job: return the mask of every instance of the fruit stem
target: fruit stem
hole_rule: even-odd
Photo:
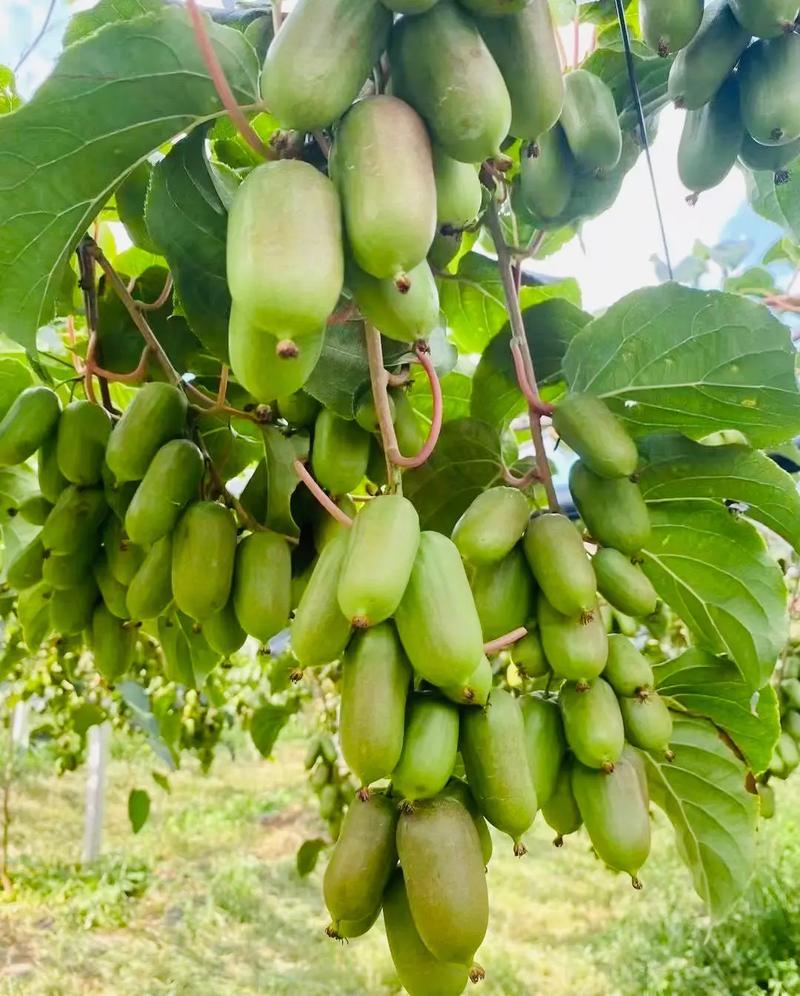
[[[187,9],[199,50],[221,103],[244,140],[260,155],[265,159],[273,161],[277,155],[266,146],[253,128],[238,104],[211,42],[206,29],[204,18],[195,0],[187,0]]]
[[[538,478],[544,487],[550,511],[560,511],[545,448],[540,417],[553,409],[541,402],[533,362],[528,343],[520,306],[519,293],[511,254],[504,240],[496,201],[493,199],[486,214],[487,224],[494,242],[511,328],[512,355],[519,384],[528,405],[530,431],[534,448]]]
[[[390,410],[387,389],[390,376],[384,367],[380,334],[376,328],[366,321],[364,326],[373,398],[378,419],[383,448],[388,461],[395,467],[410,469],[419,467],[429,459],[438,441],[443,421],[443,403],[441,387],[427,345],[421,340],[414,345],[415,353],[427,376],[432,394],[432,415],[428,436],[421,450],[413,457],[405,457],[400,452]]]
[[[528,634],[528,630],[524,627],[520,627],[483,645],[484,652],[487,656],[500,651],[512,645],[522,639]]]
[[[149,358],[151,350],[149,345],[145,345],[137,367],[127,373],[118,373],[104,369],[96,363],[95,357],[97,342],[96,331],[91,331],[88,343],[85,366],[85,376],[96,376],[112,382],[135,384],[140,382],[147,376]]]
[[[294,471],[307,487],[319,504],[337,521],[348,528],[353,525],[353,520],[328,497],[308,471],[302,461],[295,459],[293,465]]]
[[[173,289],[173,279],[171,273],[168,272],[163,288],[158,297],[152,302],[136,301],[137,306],[143,311],[153,311],[158,310],[165,305]]]

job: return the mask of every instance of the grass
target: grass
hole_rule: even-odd
[[[84,779],[80,773],[56,779],[34,761],[27,763],[14,797],[13,855],[14,892],[0,896],[0,994],[219,994],[386,996],[399,991],[380,926],[352,945],[340,946],[324,937],[325,914],[320,895],[321,868],[304,881],[294,871],[294,854],[303,839],[323,833],[302,769],[302,744],[289,740],[279,747],[276,761],[222,757],[207,777],[190,768],[173,776],[169,795],[152,783],[149,756],[126,746],[110,766],[103,860],[82,870],[75,863],[81,846]],[[761,832],[762,869],[745,899],[724,926],[712,929],[702,914],[665,822],[656,817],[653,855],[645,870],[645,890],[641,895],[598,863],[582,835],[555,851],[548,827],[538,822],[529,837],[529,856],[515,860],[509,843],[498,835],[490,871],[491,925],[480,955],[488,976],[477,992],[492,996],[516,996],[541,991],[551,996],[615,996],[799,994],[800,988],[800,836],[797,819],[800,788],[787,784],[778,797],[778,817]],[[151,819],[138,836],[131,835],[127,819],[127,794],[132,787],[147,787],[154,799]]]

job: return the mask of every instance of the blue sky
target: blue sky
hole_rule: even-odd
[[[551,258],[535,265],[535,271],[555,276],[573,275],[581,285],[585,307],[591,311],[602,309],[635,288],[658,282],[651,258],[662,253],[646,165],[643,156],[626,179],[620,197],[612,209],[584,226],[581,240],[576,240]],[[669,109],[662,114],[654,150],[655,171],[674,263],[687,256],[697,240],[712,245],[723,239],[752,238],[762,251],[780,236],[778,229],[757,218],[746,206],[744,180],[736,168],[721,186],[704,194],[694,208],[685,203],[686,192],[678,180],[675,160],[682,122],[682,113]],[[50,0],[5,0],[0,7],[0,63],[13,66],[44,22]],[[92,0],[56,0],[49,29],[20,72],[18,84],[22,96],[29,97],[50,70],[60,48],[60,37],[71,12],[92,6]],[[207,6],[225,6],[225,0],[212,0]]]

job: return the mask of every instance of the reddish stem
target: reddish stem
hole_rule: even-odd
[[[140,382],[147,376],[149,361],[150,347],[146,345],[143,350],[137,367],[127,373],[118,373],[107,370],[97,364],[95,359],[96,351],[96,333],[92,332],[90,336],[87,351],[85,371],[89,376],[96,376],[112,382],[135,384]]]
[[[173,280],[172,275],[168,273],[163,287],[161,292],[156,300],[152,302],[135,301],[140,310],[147,311],[159,310],[167,301],[171,293],[173,286]]]
[[[538,415],[551,415],[554,410],[554,406],[543,401],[537,393],[532,390],[525,366],[525,362],[518,342],[513,340],[510,345],[516,375],[520,388],[530,408]]]
[[[343,510],[338,507],[320,487],[306,468],[302,461],[296,459],[293,463],[293,467],[297,475],[307,487],[319,504],[335,519],[344,526],[349,527],[353,526],[353,521]]]
[[[427,346],[418,344],[415,348],[416,355],[426,374],[430,386],[432,398],[432,415],[429,433],[424,446],[415,457],[403,457],[398,451],[392,458],[396,466],[410,469],[419,467],[429,459],[433,452],[438,441],[443,421],[443,400],[441,386]]]
[[[231,120],[244,140],[261,156],[266,159],[275,159],[275,153],[266,146],[253,128],[238,104],[211,42],[206,29],[204,18],[195,0],[186,0],[187,8],[200,52],[220,100]]]
[[[494,640],[484,644],[484,653],[487,655],[498,652],[514,644],[519,641],[527,635],[528,631],[525,627],[521,627]]]

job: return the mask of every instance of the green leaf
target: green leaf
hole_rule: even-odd
[[[680,854],[692,874],[695,889],[715,919],[722,919],[747,887],[755,862],[755,832],[757,821],[757,798],[746,790],[745,769],[711,724],[704,720],[676,717],[671,745],[676,757],[671,763],[653,754],[645,755],[651,799],[666,813],[673,825]]]
[[[612,46],[610,38],[606,40],[606,47],[599,47],[584,63],[582,68],[592,72],[605,82],[613,93],[622,128],[627,131],[637,127],[638,121],[630,86],[626,59],[618,29],[615,25],[616,35]],[[643,45],[638,45],[634,58],[634,68],[646,121],[658,114],[668,104],[667,83],[672,63],[671,59],[658,57]]]
[[[154,167],[146,204],[146,223],[150,234],[168,262],[184,314],[192,330],[208,351],[224,363],[228,360],[227,332],[231,301],[226,276],[227,213],[218,195],[210,174],[205,151],[205,129],[198,128],[172,148],[167,156]]]
[[[166,140],[222,113],[220,104],[202,61],[185,9],[169,8],[155,14],[111,24],[64,50],[53,73],[27,105],[0,119],[0,227],[0,324],[7,335],[33,351],[37,328],[48,321],[69,254],[126,173]],[[256,100],[258,67],[254,50],[238,31],[213,25],[208,21],[209,33],[236,99],[242,105]]]
[[[440,304],[452,333],[453,340],[460,351],[480,353],[508,319],[502,285],[496,261],[477,252],[470,252],[460,260],[457,273],[438,277]],[[576,305],[581,302],[577,283],[571,278],[558,283],[522,286],[520,296],[521,307],[525,309],[550,298],[564,298]]]
[[[10,68],[4,65],[0,65],[0,115],[9,113],[21,105],[21,100],[17,94],[14,73]]]
[[[88,730],[91,726],[98,725],[102,723],[106,720],[107,716],[106,712],[99,706],[89,702],[83,701],[71,712],[71,724],[76,733],[81,736],[85,735]]]
[[[96,31],[107,24],[118,21],[131,20],[145,14],[159,11],[164,8],[164,0],[100,0],[92,9],[78,12],[68,21],[63,38],[63,47],[71,45]]]
[[[538,382],[542,386],[563,380],[562,362],[569,343],[590,321],[592,317],[564,298],[555,298],[527,308],[523,313],[527,341],[534,361]],[[516,380],[510,346],[510,327],[506,325],[489,343],[475,371],[471,407],[472,416],[499,427],[527,408]]]
[[[295,708],[289,705],[281,706],[268,703],[255,711],[252,717],[250,727],[251,737],[256,748],[263,757],[269,758],[279,735]]]
[[[328,845],[324,839],[320,838],[312,838],[304,841],[298,849],[296,856],[296,865],[297,871],[300,877],[306,877],[313,871],[317,864],[320,854]]]
[[[168,794],[171,794],[171,786],[168,777],[160,771],[153,770],[151,774],[154,781],[162,790]]]
[[[800,246],[787,237],[783,237],[774,244],[765,254],[762,261],[765,265],[776,262],[787,262],[794,267],[800,266]]]
[[[788,222],[784,215],[778,202],[773,171],[752,171],[740,164],[740,168],[744,175],[748,200],[754,211],[763,217],[785,229],[788,229]]]
[[[780,714],[776,691],[769,683],[755,693],[744,683],[732,663],[724,657],[716,657],[698,648],[691,648],[677,658],[657,666],[655,670],[657,687],[660,693],[668,697],[693,716],[709,719],[729,736],[754,774],[760,774],[768,768],[780,733]]]
[[[663,508],[669,503],[702,498],[711,498],[734,502],[743,507],[743,514],[760,522],[781,536],[796,549],[800,550],[800,498],[794,480],[771,459],[760,452],[741,445],[703,446],[679,436],[656,436],[646,439],[642,447],[646,464],[640,475],[640,486],[648,503],[656,503]]]
[[[229,481],[236,477],[246,468],[261,457],[261,442],[256,429],[256,435],[240,431],[245,425],[249,428],[253,424],[240,419],[232,419],[227,416],[204,416],[201,422],[201,434],[203,442],[215,467],[223,481]]]
[[[756,448],[780,443],[800,432],[800,401],[794,371],[796,353],[787,328],[764,307],[736,295],[690,289],[674,284],[638,290],[622,299],[573,339],[563,362],[570,389],[601,396],[622,419],[633,434],[676,432],[698,440],[725,430],[737,430]]]
[[[789,233],[796,242],[800,242],[800,160],[793,162],[787,169],[788,177],[784,182],[776,184],[775,190],[778,204],[788,224]]]
[[[130,823],[134,834],[138,833],[146,823],[149,816],[151,803],[150,797],[147,791],[142,789],[134,789],[129,793],[128,804],[128,814]]]
[[[465,374],[454,371],[440,379],[443,401],[443,420],[448,421],[468,417],[470,413],[470,400],[473,387],[473,379]],[[416,375],[409,396],[414,409],[429,426],[431,422],[433,405],[431,392],[426,376]]]
[[[51,630],[50,621],[50,600],[52,596],[52,590],[44,581],[22,591],[19,595],[17,603],[17,615],[22,628],[24,640],[30,651],[35,652]]]
[[[303,433],[298,433],[288,436],[275,426],[267,426],[262,429],[266,462],[266,482],[267,510],[264,524],[269,528],[286,536],[299,537],[300,530],[292,515],[291,499],[300,481],[293,467],[293,460],[307,461],[309,453],[309,437]]]
[[[162,736],[161,725],[154,714],[149,697],[145,689],[137,682],[129,680],[116,684],[116,690],[130,712],[133,723],[143,731],[152,750],[172,771],[176,768],[176,757]]]
[[[348,419],[354,419],[356,402],[369,385],[369,372],[362,323],[357,321],[328,327],[321,357],[303,390],[341,417]],[[382,338],[385,367],[390,368],[403,362],[409,355],[407,345]]]
[[[723,289],[729,293],[760,296],[758,292],[774,293],[776,289],[775,277],[767,269],[760,267],[752,267],[739,275],[728,277],[725,281]]]
[[[433,529],[449,535],[455,523],[475,497],[482,491],[500,482],[502,478],[502,466],[500,456],[500,439],[497,431],[485,423],[470,419],[459,419],[445,424],[432,457],[422,467],[405,473],[403,481],[405,495],[417,508],[423,529]]]
[[[642,551],[643,568],[661,597],[679,614],[703,648],[715,654],[725,654],[734,661],[748,687],[753,691],[763,686],[769,678],[787,635],[786,588],[779,568],[768,552],[761,536],[753,526],[713,500],[698,500],[649,505],[653,529],[651,539]]]

